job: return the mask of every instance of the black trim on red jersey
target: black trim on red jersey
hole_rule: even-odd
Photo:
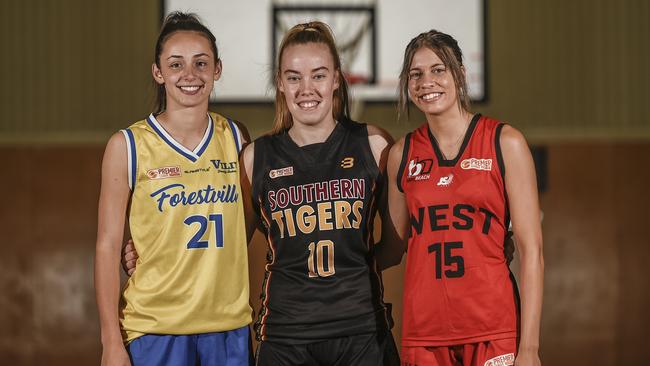
[[[404,143],[401,161],[398,169],[397,176],[397,186],[400,192],[404,193],[401,181],[408,156],[410,145],[411,137],[412,133],[410,132],[406,134],[404,139]]]
[[[463,154],[465,149],[467,146],[475,128],[482,114],[476,113],[472,118],[466,132],[464,137],[463,142],[456,156],[452,160],[448,160],[444,157],[436,139],[429,127],[427,130],[432,146],[436,155],[437,161],[439,166],[451,167],[455,166],[460,158]]]
[[[504,160],[500,143],[500,139],[502,128],[507,124],[501,123],[495,128],[495,152],[498,166],[500,171],[500,175],[502,179],[504,187],[505,207],[505,225],[507,229],[510,224],[509,205],[509,201],[505,184],[505,173],[506,173]]]
[[[500,138],[502,129],[505,125],[505,123],[501,123],[496,127],[495,134],[495,147],[497,162],[498,166],[500,170],[501,176],[504,181],[504,186],[505,184],[505,166],[502,153],[500,142]]]

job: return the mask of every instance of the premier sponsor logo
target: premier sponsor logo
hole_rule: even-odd
[[[510,366],[514,365],[515,358],[514,353],[510,353],[508,354],[500,355],[488,360],[484,363],[484,366]]]
[[[270,178],[273,179],[285,176],[292,176],[293,174],[293,167],[292,166],[278,169],[270,170],[269,175]]]
[[[409,161],[408,170],[407,181],[416,180],[426,180],[430,178],[430,173],[432,168],[433,162],[431,159],[426,159],[420,160],[416,156],[416,158]]]
[[[465,170],[473,169],[477,170],[492,171],[492,159],[485,159],[469,158],[461,161],[461,168]]]
[[[170,166],[166,167],[161,167],[147,170],[146,174],[149,179],[152,180],[164,179],[167,178],[180,176],[182,175],[181,170],[179,166]]]

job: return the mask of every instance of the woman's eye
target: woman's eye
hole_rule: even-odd
[[[413,72],[409,74],[409,79],[411,79],[416,80],[420,78],[422,74],[421,72]]]
[[[325,76],[327,75],[322,74],[318,74],[314,76],[314,79],[317,80],[321,80],[327,77]]]

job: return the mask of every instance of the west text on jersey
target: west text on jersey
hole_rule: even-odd
[[[471,230],[474,226],[475,219],[482,219],[482,233],[488,235],[491,225],[492,219],[496,217],[496,214],[484,208],[461,203],[454,205],[450,212],[450,208],[448,204],[432,205],[417,208],[417,217],[412,214],[410,220],[413,235],[422,234],[425,220],[428,217],[430,231],[450,230],[450,226],[458,230]],[[447,218],[451,214],[452,218]]]

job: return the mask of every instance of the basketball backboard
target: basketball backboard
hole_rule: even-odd
[[[470,96],[474,101],[482,101],[486,98],[484,0],[299,0],[244,0],[222,3],[212,0],[163,0],[164,14],[175,10],[195,12],[215,34],[224,70],[213,97],[213,101],[236,102],[261,102],[272,101],[274,97],[274,88],[271,81],[275,53],[284,32],[296,24],[312,20],[320,20],[329,24],[335,35],[343,63],[344,71],[352,85],[351,89],[352,97],[368,101],[395,101],[397,97],[397,86],[404,50],[408,42],[419,33],[434,29],[449,33],[457,39],[464,53]]]

